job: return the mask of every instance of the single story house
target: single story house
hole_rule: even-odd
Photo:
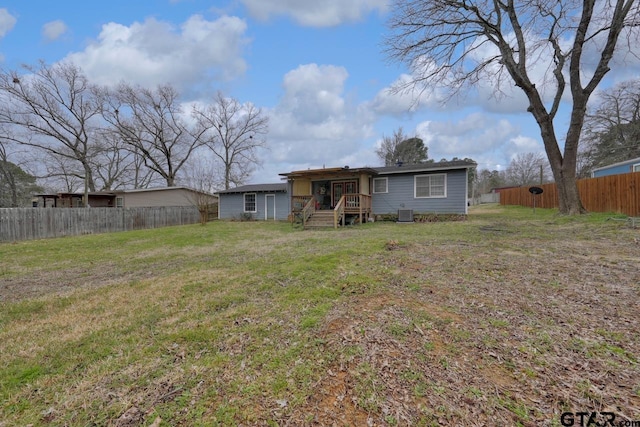
[[[462,160],[430,162],[420,164],[377,167],[351,168],[347,166],[340,168],[327,168],[293,172],[282,174],[287,180],[291,195],[291,208],[292,216],[301,220],[304,226],[335,226],[356,221],[364,222],[379,215],[397,215],[399,221],[413,221],[414,215],[420,213],[467,214],[468,175],[470,170],[476,167],[476,162]]]
[[[468,214],[468,185],[469,171],[477,166],[475,162],[462,160],[384,167],[367,167],[357,168],[343,167],[301,170],[280,174],[286,182],[278,184],[258,184],[246,185],[219,192],[219,219],[239,219],[274,220],[297,219],[311,226],[336,226],[350,222],[365,222],[378,215],[397,215],[399,220],[413,221],[414,214],[427,213],[452,214]]]
[[[287,220],[290,213],[290,200],[287,193],[287,183],[273,183],[271,184],[250,184],[218,192],[218,219],[235,219],[272,220]]]
[[[197,206],[204,204],[214,204],[218,201],[215,195],[199,191],[186,187],[159,187],[155,188],[88,192],[88,202],[90,207],[115,207],[119,208],[126,207],[154,207]],[[35,196],[33,207],[84,207],[84,193],[58,193],[56,194],[40,194]]]
[[[600,177],[604,176],[621,174],[635,172],[640,172],[640,158],[635,158],[605,166],[593,169],[591,173],[592,178]]]

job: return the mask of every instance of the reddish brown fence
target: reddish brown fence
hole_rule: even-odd
[[[588,211],[597,212],[613,212],[620,213],[630,216],[640,216],[640,172],[630,173],[578,180],[578,187],[583,204]],[[505,205],[517,205],[533,207],[534,197],[529,191],[529,186],[500,191],[500,204]],[[556,183],[539,185],[545,192],[535,197],[535,206],[543,208],[558,208],[558,199]]]

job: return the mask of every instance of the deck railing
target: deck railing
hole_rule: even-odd
[[[311,197],[302,210],[302,219],[303,229],[306,225],[306,221],[315,213],[316,209],[316,202],[315,197],[311,196]]]
[[[343,195],[340,199],[338,203],[336,205],[334,209],[334,228],[338,228],[338,227],[340,223],[344,218],[345,207],[346,195]]]
[[[301,212],[309,201],[309,200],[313,198],[313,195],[298,195],[296,196],[292,196],[291,200],[292,204],[292,211],[295,212]]]
[[[358,214],[361,222],[371,213],[372,205],[372,200],[371,195],[354,193],[349,193],[343,195],[333,209],[334,213],[334,227],[337,228],[344,220],[345,214]],[[304,228],[307,221],[315,212],[318,206],[318,202],[313,195],[301,195],[297,196],[292,196],[292,221],[301,220]]]
[[[313,197],[312,195],[301,195],[297,196],[291,196],[291,214],[290,218],[292,223],[296,222],[297,220],[301,220],[302,216],[302,212],[304,208],[307,204]]]
[[[372,199],[370,195],[364,194],[345,194],[345,211],[348,213],[355,213],[359,215],[361,223],[364,216],[371,213],[372,205]]]
[[[364,211],[371,208],[371,196],[366,194],[350,193],[344,195],[345,199],[345,207],[350,211],[358,211],[361,209]]]

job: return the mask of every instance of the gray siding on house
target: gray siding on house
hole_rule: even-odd
[[[266,207],[265,201],[268,196],[274,196],[274,198],[269,198],[270,202],[275,202],[275,220],[287,220],[289,213],[289,197],[287,193],[281,192],[253,192],[249,191],[248,193],[256,194],[256,212],[246,213],[246,215],[251,215],[251,219],[258,220],[264,220],[267,218],[265,213]],[[246,193],[219,193],[219,219],[241,219],[245,218],[244,205],[244,196]],[[272,219],[272,212],[273,206],[269,206],[269,219]]]
[[[467,169],[445,171],[421,172],[406,174],[380,174],[378,178],[388,178],[387,185],[388,193],[372,193],[372,208],[374,214],[396,214],[399,209],[411,209],[416,213],[446,213],[467,214]],[[432,174],[446,174],[446,198],[414,198],[414,176],[419,175],[429,175]]]

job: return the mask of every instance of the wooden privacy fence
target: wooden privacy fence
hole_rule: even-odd
[[[192,224],[201,221],[197,207],[148,207],[146,208],[18,208],[0,209],[0,241],[16,241],[89,234],[156,228],[168,226]]]
[[[590,212],[615,212],[634,217],[640,216],[640,172],[630,173],[578,180],[578,188],[584,207]],[[534,196],[528,190],[530,186],[510,189],[500,191],[500,205],[517,205],[533,207]],[[558,196],[556,183],[538,185],[544,192],[536,197],[535,201],[536,207],[547,208],[558,208]]]

